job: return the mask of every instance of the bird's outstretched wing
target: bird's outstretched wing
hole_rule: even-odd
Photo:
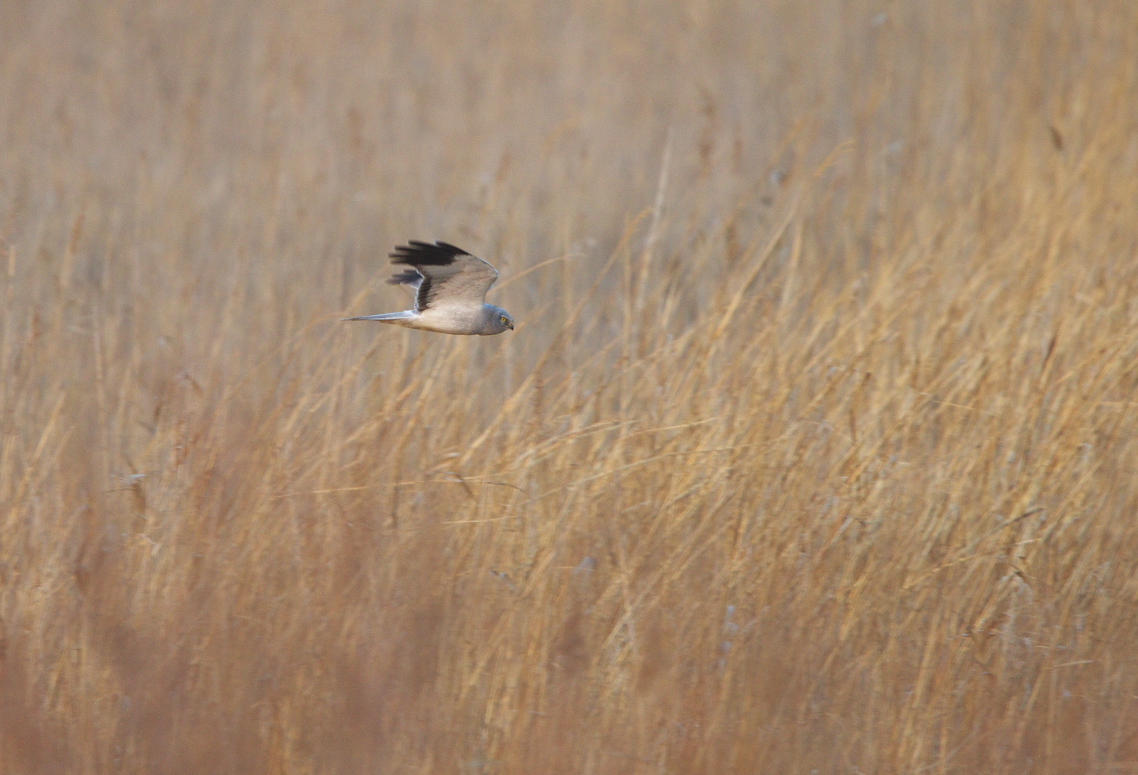
[[[498,272],[489,263],[445,242],[430,243],[411,241],[408,245],[398,246],[390,256],[393,264],[412,266],[413,270],[405,270],[395,275],[388,281],[393,284],[409,285],[417,288],[415,311],[422,312],[428,309],[449,306],[482,306],[486,293],[498,278]]]

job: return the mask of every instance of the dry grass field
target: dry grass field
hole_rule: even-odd
[[[1125,773],[1138,769],[1138,5],[1130,0],[574,2],[7,0],[0,16],[0,773],[451,773],[469,775],[708,773]],[[404,293],[384,284],[395,243],[437,237],[493,260],[503,276],[490,298],[516,315],[518,330],[492,338],[445,337],[338,318],[406,307]]]

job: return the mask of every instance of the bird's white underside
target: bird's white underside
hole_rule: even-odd
[[[439,333],[462,335],[477,333],[483,328],[483,323],[486,318],[488,306],[483,304],[478,307],[460,307],[452,306],[430,308],[422,312],[409,311],[405,316],[382,321],[396,325]]]

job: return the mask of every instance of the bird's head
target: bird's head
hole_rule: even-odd
[[[508,329],[513,330],[515,326],[513,317],[503,309],[499,307],[493,307],[492,311],[493,315],[492,321],[495,329],[494,333],[501,333]]]

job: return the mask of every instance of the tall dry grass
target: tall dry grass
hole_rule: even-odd
[[[0,472],[0,771],[7,773],[1113,773],[1138,770],[1138,445],[1138,6],[1130,2],[884,3],[865,0],[742,3],[74,2],[0,3],[0,200],[3,286]],[[407,238],[446,238],[495,261],[505,280],[494,295],[521,323],[512,335],[468,340],[337,321],[343,314],[398,309],[406,301],[384,285],[386,251]]]

